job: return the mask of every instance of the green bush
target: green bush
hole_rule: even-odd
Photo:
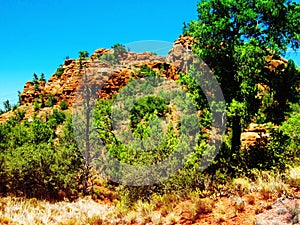
[[[300,113],[296,113],[289,118],[289,119],[282,123],[281,127],[279,129],[282,133],[282,134],[287,136],[288,137],[287,144],[288,145],[286,151],[288,152],[290,159],[294,162],[295,162],[299,161],[300,155],[300,129],[299,131],[300,123]]]
[[[11,105],[9,101],[10,100],[7,100],[3,102],[3,104],[5,111],[10,111],[11,109]]]
[[[117,43],[116,45],[115,43],[112,47],[112,49],[114,50],[114,54],[117,58],[119,55],[122,55],[127,52],[127,51],[124,45]]]
[[[61,100],[60,105],[61,110],[65,110],[68,109],[69,105],[68,102],[64,101],[62,101]]]
[[[118,62],[114,54],[106,53],[104,54],[101,56],[102,55],[98,55],[98,59],[100,59],[100,60],[108,63],[112,65],[114,65],[118,63]]]
[[[0,126],[0,173],[1,183],[0,194],[11,194],[19,196],[53,199],[56,199],[60,197],[59,193],[64,192],[66,196],[71,198],[77,196],[78,186],[81,181],[80,176],[82,173],[82,158],[80,153],[74,142],[72,130],[72,126],[69,119],[65,123],[65,128],[60,143],[54,144],[52,140],[54,133],[50,126],[50,120],[44,122],[40,119],[36,119],[30,123],[25,121],[22,123],[16,118],[11,118],[4,124]],[[54,110],[53,114],[49,117],[59,124],[64,123],[66,117],[64,113]]]
[[[37,103],[37,99],[34,103],[34,111],[37,111],[41,108],[38,102]]]
[[[60,65],[57,69],[55,73],[54,74],[55,76],[60,77],[61,77],[61,76],[64,72],[65,68],[64,70],[63,65]]]
[[[21,110],[17,109],[19,110],[15,111],[15,116],[18,121],[19,121],[23,120],[26,114],[26,110]]]
[[[54,199],[59,197],[59,191],[64,191],[68,197],[74,195],[78,184],[76,180],[78,176],[78,168],[76,168],[80,162],[80,159],[74,154],[75,150],[74,148],[62,148],[56,149],[45,143],[35,145],[29,145],[27,144],[10,151],[9,154],[5,154],[5,171],[7,179],[7,187],[9,192],[20,196]]]
[[[146,96],[148,97],[142,98],[132,107],[132,108],[130,112],[131,128],[136,128],[138,124],[139,123],[143,120],[145,120],[149,119],[149,116],[154,114],[160,117],[162,117],[167,113],[169,109],[167,105],[168,105],[163,98],[151,96]]]
[[[30,139],[31,143],[35,144],[46,143],[50,143],[52,139],[54,132],[49,125],[45,123],[40,119],[36,118],[30,125]]]
[[[47,100],[45,104],[46,104],[47,107],[51,107],[56,104],[57,100],[55,96],[51,94],[47,96]]]
[[[56,129],[56,127],[60,124],[61,124],[65,121],[66,117],[65,113],[60,111],[56,109],[54,109],[52,115],[48,116],[47,119],[47,123],[51,128],[52,129]]]

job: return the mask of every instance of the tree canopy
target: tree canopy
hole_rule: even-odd
[[[194,50],[212,69],[222,88],[227,106],[227,113],[232,131],[232,138],[231,143],[233,151],[238,151],[240,147],[240,137],[242,129],[242,124],[245,125],[252,120],[258,112],[262,102],[259,98],[259,84],[261,83],[269,85],[274,77],[270,76],[270,70],[265,69],[270,66],[267,57],[272,57],[278,59],[286,52],[288,48],[298,49],[300,38],[300,5],[291,1],[279,0],[203,0],[198,3],[198,20],[190,22],[184,29],[184,34],[193,36],[196,40]],[[281,70],[281,74],[284,78],[285,72],[290,76],[296,76],[296,69],[290,62],[288,70],[285,65]],[[276,96],[285,95],[284,90],[277,86],[273,86]],[[299,82],[299,77],[292,82]],[[296,88],[293,83],[290,88]]]

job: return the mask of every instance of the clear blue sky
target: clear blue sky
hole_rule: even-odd
[[[188,22],[193,19],[197,19],[196,0],[181,1],[175,0],[154,0],[150,1],[136,0],[104,0],[7,0],[1,0],[0,9],[0,51],[0,108],[4,100],[8,99],[12,102],[16,102],[18,90],[22,91],[26,81],[31,80],[34,72],[38,74],[45,73],[47,80],[63,62],[66,57],[77,58],[79,50],[86,50],[91,53],[98,48],[104,47],[109,48],[116,43],[126,44],[131,42],[145,40],[157,40],[171,42],[178,38],[182,31],[183,22]],[[287,57],[292,57],[300,65],[300,54],[288,53]]]

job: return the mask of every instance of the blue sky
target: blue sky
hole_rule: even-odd
[[[66,57],[77,58],[79,50],[86,50],[91,53],[98,48],[104,47],[109,48],[116,43],[126,44],[137,41],[148,40],[157,40],[171,42],[178,38],[182,31],[183,23],[197,18],[196,4],[197,0],[180,1],[174,0],[161,0],[143,1],[129,0],[125,1],[117,0],[112,1],[92,0],[11,0],[7,1],[1,0],[0,11],[0,25],[1,29],[0,38],[0,74],[1,78],[0,87],[0,108],[4,100],[8,99],[12,102],[16,102],[18,90],[22,91],[26,81],[31,80],[34,72],[38,74],[44,73],[47,79],[51,76]],[[300,65],[300,54],[288,53],[287,57],[292,57]]]

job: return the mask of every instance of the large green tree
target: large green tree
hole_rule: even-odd
[[[289,47],[295,49],[299,48],[300,32],[300,5],[294,2],[283,0],[203,0],[198,3],[198,21],[192,21],[185,27],[184,34],[193,36],[196,40],[195,51],[212,69],[221,86],[227,105],[227,113],[232,132],[232,138],[231,143],[233,153],[238,153],[241,144],[240,137],[242,130],[242,126],[250,122],[258,111],[260,104],[258,84],[266,81],[268,62],[267,57],[273,56],[277,58],[285,53]],[[276,90],[277,95],[286,93],[277,93],[281,90]]]

